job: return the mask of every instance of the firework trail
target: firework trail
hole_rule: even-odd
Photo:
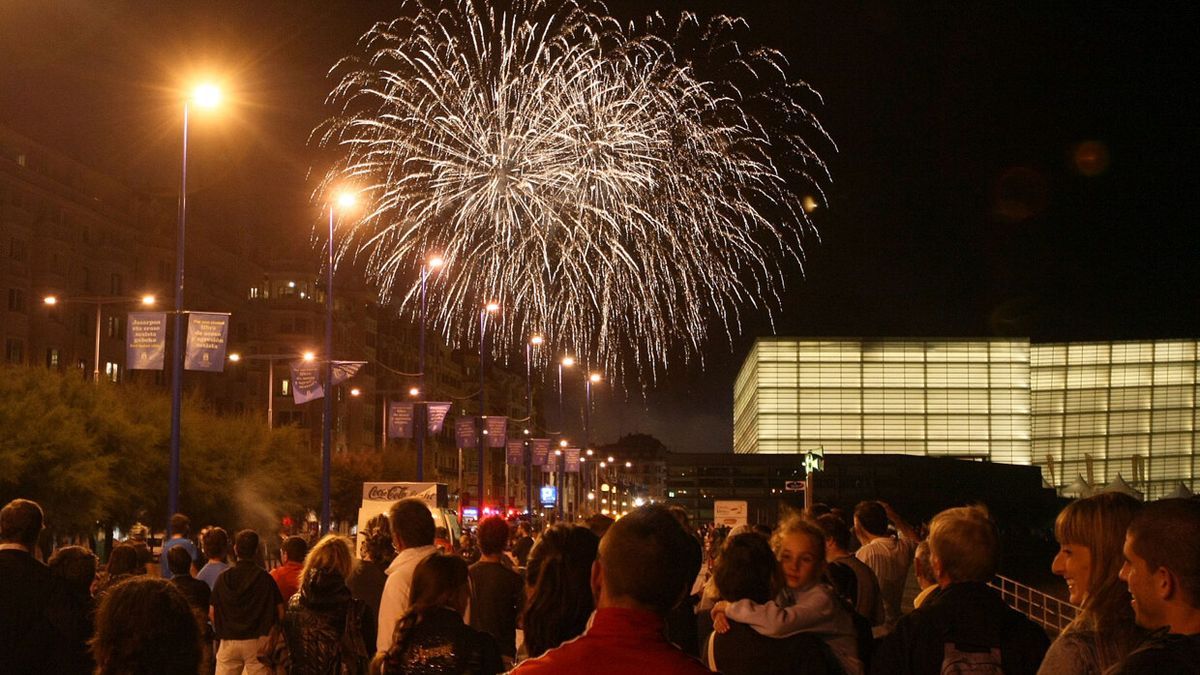
[[[369,207],[347,224],[337,252],[362,260],[384,296],[415,317],[419,270],[426,257],[439,253],[447,263],[429,285],[431,320],[450,340],[477,340],[479,308],[489,299],[504,307],[498,326],[489,329],[497,353],[511,353],[533,332],[545,333],[558,354],[566,350],[615,375],[632,369],[653,376],[672,358],[695,358],[713,326],[731,336],[741,307],[777,308],[784,267],[802,262],[801,237],[812,228],[801,205],[801,190],[822,199],[828,171],[810,142],[833,146],[802,100],[820,101],[805,84],[787,81],[782,55],[768,50],[745,51],[735,39],[746,25],[723,16],[706,23],[686,14],[674,26],[657,17],[623,27],[599,3],[514,0],[502,11],[471,0],[411,0],[402,4],[403,17],[375,27],[360,39],[358,52],[335,66],[334,114],[316,134],[338,156],[317,194],[347,182],[362,191]]]

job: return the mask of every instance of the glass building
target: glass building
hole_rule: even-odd
[[[738,374],[734,394],[734,450],[738,453],[796,453],[822,447],[827,454],[914,454],[1042,466],[1044,479],[1063,490],[1082,477],[1092,486],[1106,485],[1119,474],[1151,499],[1172,492],[1180,481],[1194,491],[1200,410],[1196,408],[1199,353],[1196,340],[1095,343],[1031,344],[1028,339],[809,339],[765,338],[756,342]]]

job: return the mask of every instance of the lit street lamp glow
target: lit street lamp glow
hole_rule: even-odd
[[[217,85],[210,83],[205,83],[198,86],[193,90],[192,99],[200,108],[212,109],[219,105],[222,99],[222,93],[220,89]]]

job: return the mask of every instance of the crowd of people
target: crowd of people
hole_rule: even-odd
[[[984,508],[973,506],[946,509],[924,525],[912,526],[886,502],[863,501],[851,513],[821,506],[785,517],[773,527],[693,528],[685,510],[661,505],[641,506],[618,520],[599,516],[582,525],[558,523],[536,533],[530,523],[487,517],[454,545],[419,499],[400,499],[358,533],[358,549],[347,536],[327,535],[312,545],[300,536],[281,540],[277,565],[268,571],[258,532],[204,528],[193,542],[189,519],[177,514],[157,562],[141,528],[111,550],[105,566],[84,546],[60,546],[43,564],[37,543],[46,518],[37,503],[17,498],[0,511],[0,670],[6,673],[282,673],[293,674],[571,673],[882,674],[990,673],[1056,675],[1200,672],[1200,501],[1171,499],[1144,504],[1124,495],[1107,493],[1070,502],[1054,523],[1059,549],[1050,569],[1065,580],[1069,602],[1079,608],[1074,620],[1051,641],[1045,629],[1010,607],[990,585],[1000,563],[999,531]],[[911,603],[903,598],[912,572],[922,589]]]

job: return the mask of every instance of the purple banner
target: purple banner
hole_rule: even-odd
[[[507,436],[508,418],[503,416],[486,416],[485,421],[488,441],[486,445],[490,448],[501,448],[505,447]]]
[[[188,315],[188,322],[184,363],[186,370],[216,372],[223,372],[225,360],[229,318],[228,314],[194,312]]]
[[[506,464],[513,466],[522,466],[524,462],[525,441],[519,440],[509,440],[506,445]]]
[[[332,384],[335,386],[353,377],[366,363],[365,361],[334,361],[332,365]]]
[[[320,365],[314,361],[299,360],[294,362],[290,365],[291,375],[291,385],[295,404],[299,405],[322,397],[324,389],[319,379]]]
[[[406,402],[388,401],[388,438],[413,438],[414,404]]]
[[[426,402],[427,412],[428,428],[429,434],[439,434],[443,429],[444,423],[447,416],[451,409],[452,404],[448,402]]]
[[[464,416],[457,419],[455,423],[455,429],[456,447],[461,448],[469,448],[477,446],[476,425],[476,418],[472,416]]]
[[[562,458],[554,452],[549,452],[546,459],[545,470],[550,473],[554,473],[558,471],[559,464]]]
[[[544,438],[535,438],[530,440],[531,446],[532,466],[547,466],[548,458],[551,440]]]
[[[574,473],[580,473],[580,448],[564,448],[565,469],[564,467],[565,472]]]
[[[128,316],[127,367],[131,370],[162,370],[164,363],[166,328],[166,314],[162,312],[131,312]]]

